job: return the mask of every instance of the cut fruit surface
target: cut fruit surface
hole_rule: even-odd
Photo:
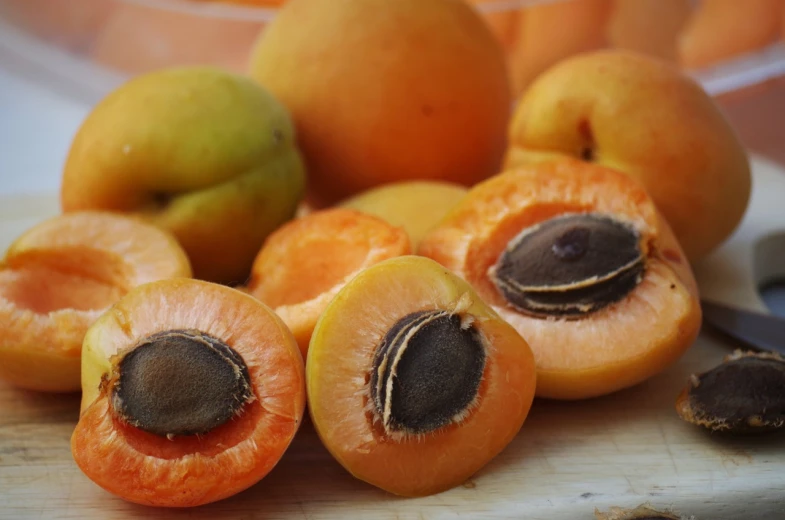
[[[192,279],[170,279],[140,286],[130,292],[92,325],[85,338],[82,366],[83,407],[71,443],[73,455],[82,472],[104,489],[134,503],[168,507],[189,507],[219,500],[249,487],[265,476],[280,459],[300,426],[305,405],[304,366],[292,334],[270,308],[250,296],[232,288]]]
[[[315,428],[328,450],[354,476],[397,495],[419,496],[437,493],[462,483],[504,449],[521,428],[532,403],[536,377],[531,350],[521,336],[482,301],[468,284],[432,260],[416,256],[404,256],[387,260],[364,270],[339,292],[321,316],[312,337],[306,367],[309,408]]]
[[[285,224],[270,236],[255,259],[248,292],[274,309],[292,331],[305,358],[313,329],[322,311],[345,283],[363,269],[384,259],[411,253],[409,238],[403,229],[392,225],[377,217],[346,208],[334,208],[316,211]]]
[[[434,259],[468,281],[486,301],[529,342],[534,352],[538,371],[537,396],[564,399],[587,398],[604,394],[639,383],[673,363],[692,343],[699,330],[701,316],[694,277],[679,244],[640,184],[620,172],[570,159],[507,171],[474,187],[438,227],[422,240],[418,253]],[[598,226],[585,220],[592,215],[601,215],[613,224]],[[568,224],[558,224],[556,236],[549,229],[566,216],[581,217]],[[515,237],[527,233],[534,237],[525,241]]]
[[[20,236],[9,248],[0,266],[0,327],[4,333],[0,345],[0,377],[19,387],[44,391],[76,391],[80,388],[79,370],[82,341],[88,326],[106,309],[126,293],[131,287],[163,278],[191,276],[190,265],[186,255],[173,236],[151,225],[123,216],[99,212],[79,212],[52,218],[37,225]]]

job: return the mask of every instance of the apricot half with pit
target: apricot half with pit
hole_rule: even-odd
[[[337,294],[318,321],[312,337],[306,367],[309,409],[315,427],[326,448],[353,476],[394,494],[409,496],[431,495],[462,483],[504,449],[519,431],[532,404],[536,379],[533,355],[525,340],[480,299],[472,287],[433,260],[417,256],[403,256],[383,261],[362,271]]]
[[[75,212],[50,218],[29,229],[12,243],[0,265],[0,377],[21,388],[43,391],[60,392],[78,391],[80,387],[80,355],[85,332],[95,319],[133,287],[160,279],[175,277],[190,277],[191,269],[187,256],[174,237],[157,227],[123,216],[100,212]]]
[[[692,344],[700,329],[701,313],[694,277],[681,248],[641,184],[617,171],[568,158],[510,170],[475,186],[447,217],[422,240],[418,252],[444,265],[473,285],[481,298],[487,302],[525,338],[535,353],[538,372],[537,396],[570,400],[597,396],[639,383],[670,365]]]
[[[240,492],[262,479],[278,463],[300,426],[305,404],[304,365],[292,334],[270,308],[238,290],[200,280],[170,279],[141,286],[130,292],[92,325],[85,338],[82,365],[83,396],[80,417],[70,443],[75,462],[90,479],[110,492],[134,503],[166,507],[189,507],[216,501]]]

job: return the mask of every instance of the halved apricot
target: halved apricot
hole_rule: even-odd
[[[254,262],[248,292],[274,309],[295,335],[304,360],[307,356],[308,345],[317,320],[329,302],[346,282],[363,269],[385,259],[411,253],[410,241],[404,229],[389,224],[380,218],[347,208],[332,208],[315,211],[285,224],[268,237]]]
[[[641,382],[673,363],[695,341],[702,317],[692,270],[671,230],[640,183],[614,170],[568,158],[507,171],[474,187],[438,227],[422,240],[418,253],[438,261],[468,281],[484,299],[528,341],[534,351],[538,370],[537,396],[560,399],[578,399],[603,395]]]
[[[140,286],[127,294],[88,329],[84,344],[82,379],[83,390],[82,411],[71,440],[72,455],[82,471],[99,486],[129,501],[147,505],[171,507],[189,507],[216,501],[240,492],[262,479],[279,461],[300,426],[305,404],[304,365],[292,334],[272,310],[250,296],[230,287],[192,279],[170,279]]]
[[[532,404],[536,379],[533,355],[525,340],[478,297],[468,284],[431,259],[408,255],[389,259],[364,270],[340,290],[319,319],[312,338],[306,368],[309,409],[314,427],[327,449],[353,476],[394,494],[409,496],[429,495],[459,485],[501,452],[520,430]]]
[[[83,338],[88,326],[105,310],[134,286],[168,277],[191,277],[191,269],[187,256],[172,235],[151,225],[123,216],[100,212],[77,212],[48,219],[28,230],[10,246],[0,266],[0,329],[2,333],[0,344],[0,377],[19,387],[40,391],[63,392],[78,391],[80,387],[80,355]]]

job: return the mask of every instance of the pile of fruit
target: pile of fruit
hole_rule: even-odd
[[[638,384],[672,365],[694,342],[702,319],[691,263],[711,252],[733,232],[747,209],[751,179],[746,152],[710,97],[681,71],[668,63],[626,51],[598,51],[563,60],[540,75],[519,99],[512,96],[503,51],[480,17],[469,5],[453,0],[347,0],[340,2],[290,0],[258,42],[247,76],[206,67],[167,69],[133,78],[98,103],[75,136],[62,176],[62,214],[27,231],[10,247],[0,270],[0,376],[19,387],[52,392],[82,391],[81,413],[70,445],[77,465],[98,485],[130,501],[157,506],[195,506],[229,497],[261,480],[284,454],[299,429],[306,406],[324,447],[354,476],[392,493],[410,496],[433,494],[461,484],[502,450],[520,432],[535,398],[586,400]]]

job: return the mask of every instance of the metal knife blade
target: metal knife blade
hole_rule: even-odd
[[[785,355],[785,318],[773,315],[737,308],[717,302],[702,300],[701,303],[704,320],[717,329],[741,341],[753,349],[773,351]]]

